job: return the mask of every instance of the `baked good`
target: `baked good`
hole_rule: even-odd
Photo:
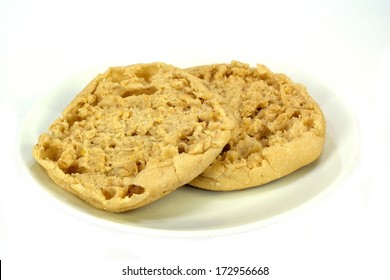
[[[322,151],[324,142],[326,125],[323,113],[318,105],[309,95],[304,86],[293,82],[285,75],[271,72],[264,64],[253,67],[233,60],[232,64],[217,64],[201,66],[186,69],[187,72],[201,79],[210,90],[218,95],[220,103],[230,117],[234,118],[237,124],[237,128],[233,129],[231,138],[221,153],[209,168],[190,183],[190,185],[209,190],[223,191],[243,189],[261,185],[286,175],[318,158]]]
[[[113,212],[120,212],[140,207],[156,200],[164,196],[192,180],[209,166],[219,154],[230,138],[233,125],[210,91],[196,78],[182,70],[163,63],[150,63],[111,68],[99,75],[85,87],[65,109],[62,114],[49,128],[49,132],[42,134],[33,149],[33,155],[56,184],[98,208]]]

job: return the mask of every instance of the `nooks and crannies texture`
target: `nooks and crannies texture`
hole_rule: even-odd
[[[108,211],[119,212],[140,207],[162,197],[195,178],[214,160],[229,140],[233,123],[214,99],[213,95],[198,79],[175,67],[160,63],[154,63],[112,68],[97,77],[81,92],[50,127],[49,132],[41,135],[33,153],[38,162],[46,169],[49,175],[58,185],[80,197],[94,206]]]
[[[208,168],[190,184],[204,189],[221,191],[243,189],[261,185],[286,175],[318,158],[322,151],[325,137],[325,119],[318,105],[309,95],[305,87],[291,81],[286,75],[273,73],[263,65],[259,65],[255,68],[235,61],[230,64],[218,64],[201,66],[187,69],[189,73],[203,80],[204,84],[213,92],[217,94],[218,99],[228,116],[232,117],[236,122],[237,126],[232,132],[232,137],[212,165]]]

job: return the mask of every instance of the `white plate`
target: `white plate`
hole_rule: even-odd
[[[345,179],[352,169],[358,150],[358,130],[354,116],[335,94],[323,85],[315,81],[310,77],[296,71],[287,73],[297,80],[306,84],[311,95],[317,100],[325,115],[327,122],[327,134],[323,154],[317,161],[283,178],[263,186],[246,190],[222,193],[211,192],[188,187],[183,187],[162,199],[147,206],[124,213],[114,214],[95,209],[57,186],[50,180],[43,169],[36,163],[31,154],[32,148],[38,138],[59,115],[63,109],[74,97],[101,69],[91,69],[68,80],[55,89],[33,106],[22,125],[19,145],[22,165],[33,186],[49,196],[49,200],[76,215],[96,223],[118,229],[143,234],[171,236],[209,236],[246,231],[271,224],[284,218],[302,208],[337,187]]]

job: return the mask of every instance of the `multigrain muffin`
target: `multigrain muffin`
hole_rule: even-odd
[[[113,67],[98,76],[86,86],[65,109],[62,114],[50,127],[48,132],[41,135],[38,142],[33,149],[33,155],[56,184],[96,207],[110,212],[120,212],[140,207],[156,200],[168,194],[192,180],[207,168],[212,163],[229,141],[233,124],[207,87],[197,78],[180,69],[161,63],[131,65],[124,67]]]
[[[324,142],[326,125],[323,113],[318,105],[309,95],[305,87],[292,81],[285,75],[271,72],[267,67],[260,65],[254,68],[234,60],[231,64],[217,64],[200,66],[186,69],[187,72],[201,79],[210,90],[218,95],[218,100],[228,115],[236,121],[237,126],[233,129],[231,138],[215,161],[202,174],[192,181],[190,185],[209,190],[222,191],[244,189],[261,185],[286,175],[312,162],[319,157],[322,151]]]

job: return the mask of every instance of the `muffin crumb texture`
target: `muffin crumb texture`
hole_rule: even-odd
[[[230,64],[218,64],[194,67],[186,70],[191,74],[203,80],[204,84],[213,92],[217,94],[220,102],[226,113],[234,119],[238,125],[232,132],[232,137],[212,165],[201,176],[191,183],[192,185],[215,190],[226,190],[241,189],[260,185],[283,176],[307,164],[317,158],[322,150],[325,133],[325,119],[318,105],[309,95],[304,86],[293,82],[285,75],[271,72],[268,68],[263,65],[251,66],[235,61]],[[279,156],[279,160],[274,160],[275,156]]]
[[[51,125],[48,133],[41,135],[34,152],[36,158],[42,163],[62,177],[60,181],[65,181],[72,185],[79,183],[86,189],[91,190],[103,200],[123,199],[141,195],[148,191],[145,186],[137,184],[137,176],[145,170],[160,167],[174,166],[174,160],[183,154],[196,157],[215,150],[215,157],[228,141],[232,127],[224,112],[212,98],[213,95],[194,78],[179,69],[161,64],[152,64],[112,68],[92,82],[65,110],[62,116]],[[160,178],[167,184],[160,190],[158,195],[162,195],[187,182],[201,172],[191,174],[196,168],[188,171],[188,179],[175,172],[167,176],[177,177],[167,180]],[[214,159],[205,158],[207,166]]]

